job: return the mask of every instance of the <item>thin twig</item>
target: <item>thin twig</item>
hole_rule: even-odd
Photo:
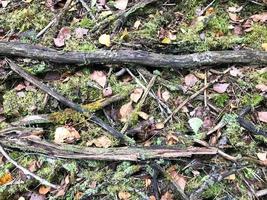
[[[150,90],[154,84],[157,76],[155,75],[154,75],[148,84],[142,96],[142,97],[136,106],[136,107],[133,112],[132,112],[128,118],[128,120],[125,124],[121,131],[123,133],[125,133],[129,126],[129,124],[132,118],[132,115],[139,111],[140,111],[141,108],[145,101],[145,100],[147,97]]]
[[[95,20],[95,16],[93,15],[91,10],[87,4],[84,0],[78,0],[87,11],[89,14],[91,18],[91,19]]]
[[[217,78],[210,82],[206,85],[200,89],[200,90],[193,94],[185,100],[173,111],[171,115],[167,117],[167,118],[164,122],[165,125],[168,121],[172,119],[174,115],[178,113],[181,109],[183,107],[190,101],[192,100],[200,94],[209,87],[211,86],[220,80],[223,76],[225,74],[229,71],[230,71],[230,67],[229,69],[225,70],[223,74],[223,75],[218,76]]]
[[[27,176],[27,175],[30,176],[38,181],[42,184],[50,187],[54,189],[58,189],[60,187],[56,185],[51,183],[44,179],[34,174],[27,169],[21,166],[15,161],[5,152],[4,148],[0,145],[0,153],[10,162],[19,169]]]

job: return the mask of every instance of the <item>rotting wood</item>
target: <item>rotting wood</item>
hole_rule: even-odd
[[[33,153],[46,155],[52,157],[58,158],[75,159],[100,160],[114,160],[137,161],[155,159],[163,158],[164,159],[174,159],[180,157],[190,157],[193,155],[213,155],[217,154],[217,148],[196,147],[192,147],[183,149],[176,147],[168,147],[164,146],[156,147],[127,147],[109,148],[105,148],[83,147],[75,145],[63,144],[62,145],[58,144],[50,143],[44,140],[32,138],[28,130],[27,134],[29,135],[22,134],[21,129],[16,130],[12,129],[10,132],[9,128],[5,133],[4,129],[0,134],[0,143],[3,147],[25,151]]]
[[[205,66],[211,66],[215,67],[218,65],[236,64],[247,65],[260,65],[267,64],[267,52],[251,50],[227,51],[210,51],[202,53],[197,53],[185,55],[158,54],[145,51],[125,50],[99,50],[88,53],[80,52],[65,52],[41,46],[15,42],[10,42],[0,41],[0,56],[5,56],[10,57],[15,56],[48,61],[56,63],[67,64],[85,65],[94,64],[132,64],[157,67],[172,67],[176,69],[187,69]]]

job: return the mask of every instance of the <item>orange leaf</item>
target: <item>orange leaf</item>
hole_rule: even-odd
[[[9,173],[5,173],[1,178],[0,176],[0,185],[3,185],[11,181],[12,179],[12,175],[8,172]]]
[[[44,185],[40,186],[39,190],[39,194],[45,195],[46,194],[49,192],[50,192],[51,188],[50,187],[42,186]]]

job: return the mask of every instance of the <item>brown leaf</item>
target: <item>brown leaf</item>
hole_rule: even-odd
[[[46,186],[41,185],[39,189],[39,194],[44,195],[48,193],[49,191],[50,193],[51,188]]]
[[[23,84],[21,83],[19,84],[14,88],[16,91],[20,91],[26,88],[27,87]]]
[[[198,80],[196,76],[192,74],[187,74],[189,75],[185,76],[185,85],[189,87],[192,87],[196,84]]]
[[[88,34],[88,29],[82,28],[78,27],[80,28],[76,28],[75,30],[75,34],[76,38],[80,39],[81,38],[82,38]]]
[[[114,3],[114,7],[115,7],[120,10],[125,10],[127,8],[128,0],[116,0]]]
[[[267,12],[264,12],[264,13],[253,15],[250,17],[254,22],[262,22],[263,23],[267,21]]]
[[[98,83],[98,84],[104,88],[106,84],[107,79],[106,74],[102,71],[95,71],[91,74],[90,78],[91,76],[91,79]]]
[[[119,112],[120,114],[121,119],[120,117],[120,120],[121,122],[125,122],[129,119],[128,118],[133,111],[132,102],[130,102],[125,104],[120,108]]]
[[[173,195],[173,194],[168,191],[161,197],[161,200],[174,200]]]
[[[54,43],[56,47],[63,47],[65,44],[65,40],[62,38],[54,38]]]
[[[257,86],[256,84],[256,89],[262,91],[262,92],[266,92],[267,90],[267,86],[264,84],[258,84]]]
[[[58,127],[55,132],[54,141],[54,142],[58,144],[66,142],[64,143],[73,143],[78,140],[80,139],[80,134],[72,127],[65,126],[63,127]]]
[[[138,113],[138,114],[142,119],[147,120],[149,117],[150,116],[146,113],[141,111],[139,112]]]
[[[238,69],[234,67],[229,71],[231,72],[229,72],[231,76],[237,77],[238,76],[242,76],[242,74],[239,69]]]
[[[90,146],[94,144],[96,147],[100,147],[107,148],[111,146],[112,144],[112,142],[107,136],[103,135],[105,136],[100,136],[100,137],[87,142],[87,146]]]
[[[132,195],[128,192],[122,191],[121,190],[118,194],[119,199],[124,200],[129,200],[131,196]]]
[[[71,35],[71,31],[69,27],[62,27],[57,36],[57,38],[54,38],[54,43],[56,47],[61,47],[65,45],[65,40],[70,39]]]
[[[258,117],[260,121],[267,123],[267,112],[258,112]]]
[[[133,92],[131,93],[130,98],[133,102],[137,103],[141,97],[143,93],[143,89],[141,88],[135,88]]]
[[[185,188],[187,182],[185,177],[179,174],[175,171],[171,171],[170,174],[173,180],[182,190],[183,192]]]
[[[262,153],[257,153],[257,158],[258,156],[259,160],[264,161],[266,161],[267,153],[267,152],[260,152]]]
[[[155,124],[155,128],[158,130],[165,128],[164,127],[164,123],[158,122],[160,123]]]
[[[228,83],[217,83],[219,84],[215,84],[213,87],[213,90],[217,92],[218,93],[224,93],[227,89],[229,85]]]

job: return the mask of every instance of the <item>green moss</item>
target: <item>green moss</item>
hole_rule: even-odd
[[[261,47],[262,43],[266,43],[267,41],[267,26],[265,25],[255,24],[251,27],[253,28],[251,32],[247,33],[246,34],[244,38],[244,42],[250,46],[251,47],[261,49]]]
[[[27,91],[23,92],[22,96],[18,96],[16,92],[17,91],[11,90],[10,91],[6,91],[3,96],[3,103],[4,113],[7,115],[16,115],[14,116],[31,114],[34,112],[38,111],[42,111],[44,108],[44,101],[45,95],[43,92],[37,91],[38,92]]]
[[[229,96],[226,94],[215,94],[212,98],[214,101],[216,106],[220,107],[224,107],[225,105],[229,100]]]
[[[85,116],[82,114],[71,109],[66,109],[62,112],[54,112],[49,115],[49,120],[56,124],[66,124],[68,122],[72,122],[77,123],[86,121],[85,120]]]
[[[85,28],[89,29],[93,27],[94,23],[95,22],[90,19],[86,17],[84,17],[79,23],[78,21],[77,27]]]
[[[9,13],[9,12],[0,15],[0,24],[3,26],[1,27],[9,30],[23,32],[32,29],[36,31],[40,31],[42,29],[51,21],[52,17],[51,11],[49,11],[41,4],[36,2],[36,3],[32,2],[27,8],[18,9],[20,8],[14,9],[14,11]]]
[[[96,50],[96,47],[94,43],[90,42],[88,38],[84,39],[82,39],[78,40],[78,39],[73,37],[73,38],[70,39],[65,42],[66,44],[65,48],[64,46],[64,51],[76,51],[91,52]]]
[[[126,95],[128,96],[131,91],[135,88],[135,85],[128,83],[124,83],[120,81],[118,81],[116,77],[113,75],[111,75],[109,82],[112,88],[113,94],[121,94],[122,96],[126,96]]]
[[[227,34],[229,31],[229,19],[228,15],[224,14],[220,15],[217,15],[211,18],[208,23],[207,25],[207,29],[213,32],[218,33],[218,32],[220,33]]]
[[[247,94],[242,97],[241,101],[242,105],[247,106],[252,106],[254,107],[258,105],[264,100],[263,96],[259,95],[261,94],[255,93],[253,94]]]
[[[214,184],[209,187],[208,188],[208,189],[203,192],[202,196],[206,198],[216,199],[221,195],[222,195],[223,192],[227,186],[225,184],[221,183],[216,183]]]

